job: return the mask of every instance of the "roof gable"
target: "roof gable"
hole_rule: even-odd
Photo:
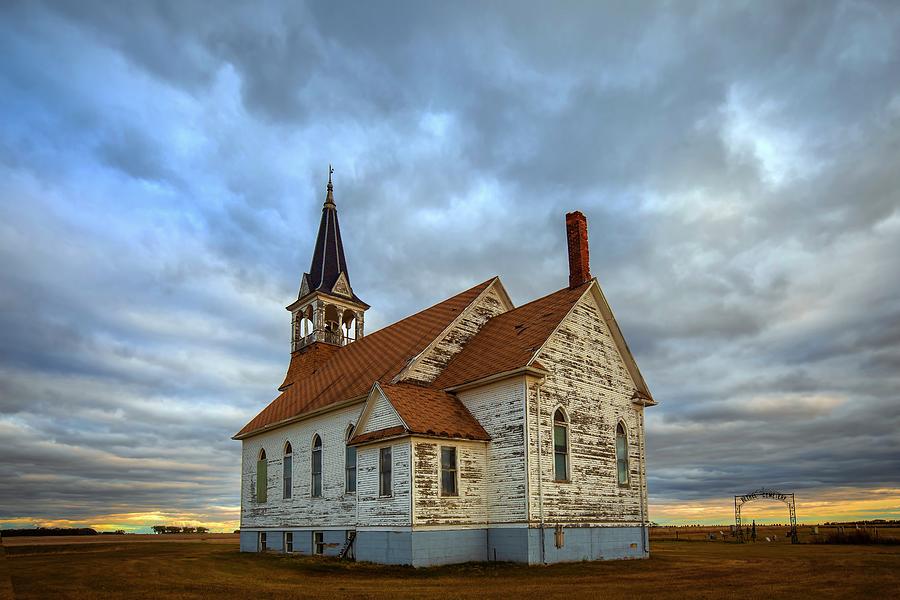
[[[441,389],[450,388],[497,374],[532,365],[539,350],[591,284],[587,283],[575,288],[565,288],[495,317],[491,319],[454,359],[434,382],[434,386]]]
[[[348,443],[357,444],[409,434],[446,438],[488,441],[490,437],[481,425],[456,396],[436,389],[408,384],[383,384],[376,383],[373,387],[355,433]],[[388,419],[375,420],[382,401],[387,401],[396,412],[398,423]]]
[[[492,282],[493,278],[455,296],[340,348],[320,366],[288,387],[235,435],[237,439],[274,427],[340,402],[363,399],[375,381],[389,381],[444,330]]]
[[[514,308],[513,304],[498,277],[494,277],[490,283],[460,315],[395,377],[392,383],[407,381],[422,384],[429,384],[437,378],[453,358],[463,350],[469,342],[489,320]]]
[[[389,428],[402,427],[406,430],[406,425],[377,382],[373,386],[367,399],[366,404],[354,429],[354,433],[364,434]]]

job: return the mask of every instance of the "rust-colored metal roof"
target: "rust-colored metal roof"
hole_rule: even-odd
[[[341,348],[307,377],[294,382],[234,436],[240,438],[304,414],[341,402],[364,396],[375,381],[388,382],[415,356],[446,328],[496,277],[407,318],[364,337]]]
[[[574,288],[565,288],[495,317],[488,321],[475,337],[455,356],[432,384],[434,388],[445,389],[529,365],[535,355],[591,284],[591,280]]]
[[[408,433],[450,438],[481,440],[486,441],[491,439],[480,423],[456,396],[436,389],[409,384],[380,384],[381,388],[407,427]]]
[[[341,348],[321,341],[316,341],[296,352],[292,353],[290,362],[283,383],[278,387],[278,391],[283,391],[295,382],[306,378],[315,373],[317,369],[330,359],[333,354]]]

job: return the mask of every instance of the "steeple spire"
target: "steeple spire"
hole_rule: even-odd
[[[298,300],[315,292],[320,292],[346,298],[354,302],[365,304],[352,292],[342,241],[336,205],[334,200],[332,175],[334,170],[330,163],[326,195],[312,259],[308,273],[304,273]]]
[[[334,204],[333,191],[332,174],[335,172],[331,164],[329,164],[329,171],[325,204],[325,207],[329,207],[329,203],[333,209],[337,206]]]

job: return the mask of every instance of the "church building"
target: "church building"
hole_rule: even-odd
[[[290,362],[277,396],[233,437],[242,443],[240,550],[329,555],[382,563],[424,566],[472,561],[513,561],[533,564],[602,559],[646,558],[649,552],[643,409],[655,404],[600,287],[590,274],[586,217],[578,211],[565,215],[569,263],[568,286],[516,308],[496,276],[375,332],[365,333],[366,304],[352,289],[330,176],[309,272],[303,274],[297,299],[288,306],[292,330]]]

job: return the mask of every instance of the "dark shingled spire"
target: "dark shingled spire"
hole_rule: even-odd
[[[336,206],[334,199],[332,177],[333,170],[329,164],[329,177],[327,187],[327,191],[311,264],[309,271],[304,277],[306,285],[301,284],[300,298],[314,291],[318,291],[339,296],[347,296],[358,302],[362,302],[352,291],[343,248]],[[343,272],[346,283],[346,293],[336,292],[334,287]]]

